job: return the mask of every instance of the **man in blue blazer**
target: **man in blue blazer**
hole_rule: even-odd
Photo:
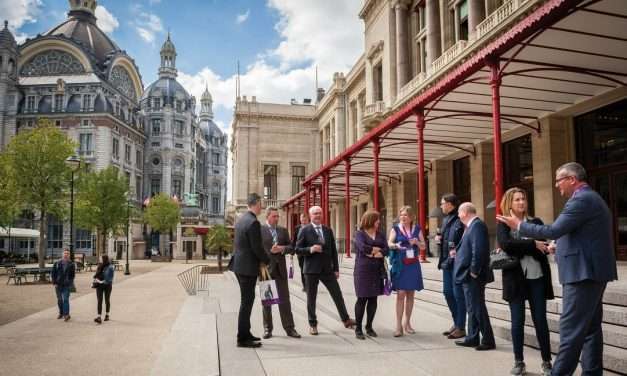
[[[612,217],[610,211],[602,197],[587,185],[585,169],[579,163],[569,162],[557,168],[555,185],[562,196],[569,198],[563,210],[552,225],[535,225],[528,222],[521,223],[515,216],[497,216],[498,220],[507,224],[510,228],[519,229],[521,235],[538,239],[557,239],[556,258],[560,282],[563,286],[563,306],[560,322],[560,347],[551,375],[572,375],[575,370],[581,354],[582,375],[602,375],[603,369],[602,299],[608,281],[617,280],[617,270],[612,235]]]
[[[455,342],[458,346],[473,347],[479,351],[491,350],[495,348],[495,341],[485,302],[485,285],[495,280],[489,265],[490,248],[487,227],[477,216],[476,209],[472,203],[467,202],[460,205],[459,210],[459,218],[466,228],[456,253],[453,272],[456,283],[462,284],[464,292],[468,317],[468,331],[464,339]]]

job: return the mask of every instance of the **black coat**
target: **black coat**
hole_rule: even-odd
[[[237,220],[234,230],[235,234],[234,241],[234,253],[228,268],[236,274],[253,277],[259,275],[259,266],[260,262],[268,264],[270,260],[262,247],[261,226],[255,214],[250,211],[248,211]]]
[[[338,255],[334,236],[332,230],[322,224],[322,229],[324,237],[324,243],[322,246],[322,253],[311,253],[310,249],[312,245],[320,244],[319,238],[312,224],[308,224],[300,230],[296,244],[295,252],[299,255],[304,256],[304,274],[330,274],[334,272],[339,272],[339,268]]]
[[[511,229],[506,225],[499,222],[497,225],[497,241],[501,249],[502,249],[510,255],[520,258],[526,255],[530,255],[535,259],[540,262],[545,284],[545,296],[547,300],[554,298],[554,293],[552,285],[551,272],[547,256],[546,254],[536,248],[534,239],[515,239],[511,237]],[[502,271],[503,299],[509,301],[520,299],[524,299],[527,295],[525,289],[525,277],[521,266],[519,264],[514,268]],[[542,225],[543,223],[539,218],[530,218],[529,222],[535,224]]]
[[[69,262],[64,271],[61,259],[53,264],[51,275],[52,283],[61,287],[69,287],[73,284],[75,276],[75,263],[67,261]]]
[[[464,231],[464,226],[460,219],[459,219],[457,208],[447,215],[443,220],[441,228],[441,235],[440,252],[438,264],[438,269],[452,268],[452,263],[448,260],[449,254],[449,250],[448,243],[452,241],[458,247]]]

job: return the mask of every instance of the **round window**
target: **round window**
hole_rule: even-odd
[[[155,166],[160,164],[160,159],[155,157],[156,158],[153,158],[152,162]]]
[[[174,163],[176,167],[181,167],[183,163],[181,159],[175,159]]]

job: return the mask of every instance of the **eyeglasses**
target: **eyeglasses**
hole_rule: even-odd
[[[555,183],[557,184],[561,182],[562,180],[573,177],[574,176],[567,175],[569,176],[564,176],[560,178],[556,178]]]

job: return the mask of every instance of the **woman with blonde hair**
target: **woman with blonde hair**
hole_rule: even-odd
[[[510,229],[505,223],[497,222],[497,240],[500,248],[509,255],[517,258],[520,262],[514,267],[502,271],[503,299],[509,303],[511,318],[511,333],[515,360],[514,365],[510,373],[514,375],[524,375],[526,371],[523,354],[525,314],[525,300],[528,300],[539,346],[541,350],[542,362],[541,370],[543,375],[551,375],[551,363],[550,340],[546,312],[546,300],[555,298],[551,280],[551,272],[546,253],[547,245],[542,241],[521,237],[518,232]],[[516,216],[522,221],[543,225],[540,219],[528,216],[528,204],[526,192],[522,189],[514,187],[507,190],[503,196],[500,205],[502,214]]]
[[[410,206],[403,206],[399,211],[399,223],[391,229],[388,238],[388,245],[391,251],[390,256],[392,289],[397,291],[396,310],[396,329],[394,336],[399,337],[406,333],[414,335],[415,331],[411,325],[411,316],[413,308],[415,291],[421,291],[424,287],[418,254],[420,249],[425,249],[426,244],[419,224],[414,225],[412,211]],[[403,314],[405,319],[403,323]]]
[[[379,231],[380,221],[380,214],[372,209],[363,214],[361,221],[360,228],[355,235],[355,251],[356,255],[354,271],[354,277],[355,291],[357,298],[355,306],[356,326],[355,330],[356,338],[361,339],[365,339],[362,329],[362,323],[364,315],[367,309],[366,334],[371,337],[377,337],[377,333],[373,330],[372,325],[377,307],[377,297],[383,294],[383,286],[384,258],[388,253],[388,248],[384,234]]]

